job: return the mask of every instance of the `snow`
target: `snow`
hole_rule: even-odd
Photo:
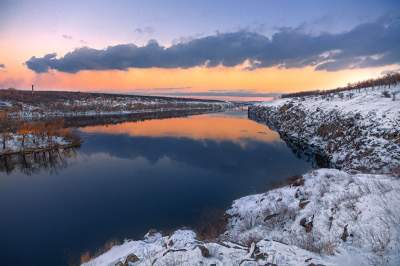
[[[12,104],[6,101],[1,101],[0,99],[0,108],[7,108],[12,106]]]
[[[400,99],[393,101],[391,97],[388,98],[383,96],[383,92],[386,91],[390,93],[396,91],[400,91],[400,85],[390,88],[378,87],[380,88],[369,88],[358,91],[355,90],[334,94],[330,97],[326,96],[312,96],[293,98],[286,98],[260,103],[259,106],[279,106],[290,101],[301,101],[306,109],[310,111],[315,111],[318,107],[327,110],[338,109],[345,113],[355,112],[354,113],[360,112],[364,113],[375,112],[380,117],[385,117],[384,114],[389,115],[391,119],[400,111],[399,104]],[[339,94],[343,94],[342,98]]]
[[[201,262],[207,263],[206,266],[215,263],[227,265],[232,262],[238,262],[247,255],[247,249],[235,244],[227,245],[229,244],[206,243],[196,240],[194,232],[189,230],[177,230],[170,236],[162,236],[158,232],[151,235],[147,234],[144,240],[138,241],[127,241],[122,245],[113,247],[107,252],[93,260],[83,264],[88,266],[101,265],[117,265],[118,261],[124,263],[128,255],[134,255],[140,260],[130,265],[197,265]],[[210,254],[203,257],[200,247],[206,248]]]
[[[163,237],[158,233],[151,241],[147,238],[141,241],[127,241],[122,245],[113,247],[109,251],[98,257],[82,265],[90,266],[103,265],[118,265],[118,263],[124,263],[129,255],[133,255],[138,259],[133,263],[128,265],[232,265],[264,265],[269,263],[279,263],[301,263],[296,265],[306,265],[304,261],[318,263],[323,261],[309,252],[293,247],[272,241],[266,240],[260,241],[258,244],[247,247],[230,242],[205,242],[196,240],[194,232],[189,230],[177,230],[170,236]],[[280,254],[276,253],[277,250],[283,250]],[[299,256],[293,257],[294,253]],[[258,256],[258,260],[254,257]]]

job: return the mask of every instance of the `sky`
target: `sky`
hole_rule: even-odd
[[[332,1],[310,0],[297,1],[281,0],[277,1],[267,0],[205,0],[199,1],[177,0],[164,1],[157,0],[130,1],[126,0],[100,1],[0,0],[0,88],[13,87],[26,90],[33,84],[39,89],[153,94],[215,96],[245,96],[266,97],[279,93],[305,90],[334,88],[351,82],[379,76],[388,71],[400,70],[400,0],[346,0]]]

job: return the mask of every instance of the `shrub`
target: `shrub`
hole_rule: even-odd
[[[386,98],[391,98],[391,96],[389,92],[385,90],[385,91],[382,92],[382,96]]]

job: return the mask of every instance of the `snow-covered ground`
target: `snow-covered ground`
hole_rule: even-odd
[[[83,264],[87,266],[94,265],[157,265],[161,266],[168,265],[257,265],[291,265],[307,265],[311,263],[319,263],[323,262],[321,257],[305,250],[266,239],[253,244],[248,247],[240,244],[227,241],[210,241],[206,242],[197,240],[194,232],[190,230],[178,230],[169,236],[163,236],[159,233],[155,233],[151,235],[147,234],[144,240],[138,241],[127,241],[121,245],[112,247],[109,251],[100,256],[95,259]]]
[[[228,238],[241,243],[248,243],[266,238],[314,252],[321,255],[325,264],[347,261],[347,265],[400,265],[400,213],[396,207],[400,202],[400,182],[398,178],[380,175],[357,174],[353,175],[334,169],[320,169],[308,173],[294,184],[262,194],[245,197],[236,201],[228,212],[232,217],[227,232]]]
[[[6,101],[1,101],[0,99],[0,109],[3,108],[7,108],[12,106],[12,104]]]
[[[140,241],[127,240],[123,245],[115,246],[105,253],[91,260],[83,265],[309,265],[400,265],[400,179],[396,176],[398,172],[400,151],[399,126],[400,99],[393,100],[384,96],[383,91],[399,90],[399,86],[391,89],[378,88],[333,95],[283,99],[250,108],[248,116],[266,123],[284,135],[302,142],[306,145],[315,147],[328,155],[333,165],[343,170],[329,169],[313,170],[300,177],[291,180],[290,184],[261,194],[247,196],[235,201],[227,212],[229,218],[225,233],[212,241],[201,241],[196,239],[196,234],[190,230],[179,230],[168,236],[153,232]]]

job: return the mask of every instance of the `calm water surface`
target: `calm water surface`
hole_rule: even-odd
[[[151,228],[169,230],[183,226],[196,227],[210,210],[223,210],[230,206],[232,200],[247,194],[266,191],[271,185],[292,175],[304,173],[311,168],[310,164],[296,157],[275,132],[246,118],[246,112],[230,112],[226,113],[200,115],[188,117],[125,123],[116,125],[84,127],[77,130],[84,140],[82,147],[64,158],[54,167],[38,169],[32,173],[25,170],[15,170],[9,173],[0,172],[0,265],[69,265],[79,263],[80,257],[88,252],[94,253],[111,240],[122,240],[126,238],[141,238]]]

